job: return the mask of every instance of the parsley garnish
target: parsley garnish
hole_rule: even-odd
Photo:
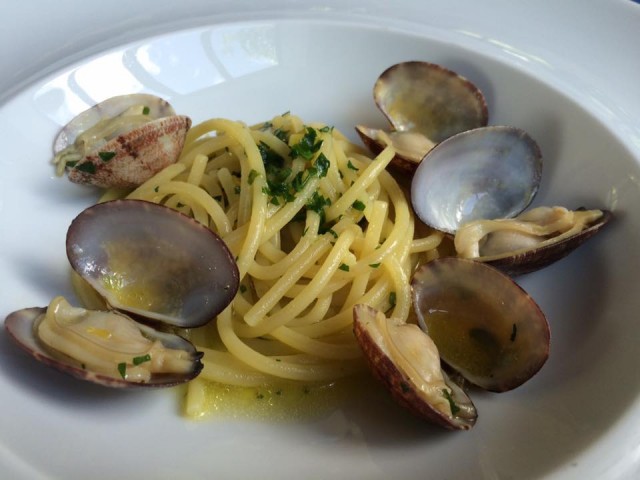
[[[373,268],[377,268],[382,264],[380,263],[375,263],[374,264],[370,264],[368,265]]]
[[[110,151],[106,151],[108,152],[99,152],[98,155],[103,162],[107,162],[116,156],[116,152]]]
[[[320,222],[322,225],[325,221],[326,216],[324,208],[327,206],[331,205],[331,200],[323,196],[316,191],[306,204],[307,209],[309,209],[317,213],[320,217]]]
[[[396,304],[396,293],[395,291],[391,291],[389,295],[389,303],[393,308]]]
[[[252,169],[249,174],[248,177],[248,181],[249,185],[252,185],[254,183],[255,179],[259,174],[259,172],[254,169]]]
[[[67,161],[65,164],[65,165],[67,168],[71,168],[75,167],[78,163],[78,160],[74,160],[76,161]]]
[[[346,264],[342,263],[338,268],[343,271],[348,272],[349,272],[349,266]]]
[[[317,140],[317,132],[314,128],[306,127],[304,136],[298,143],[291,146],[291,151],[290,156],[293,158],[301,157],[305,159],[310,160],[316,152],[318,152],[322,144],[322,140]]]
[[[322,153],[320,153],[314,164],[315,169],[319,178],[325,177],[330,166],[330,162],[328,158]]]
[[[267,144],[261,141],[258,145],[259,152],[260,152],[265,169],[269,173],[273,173],[279,169],[283,168],[285,162],[284,158],[277,153]]]
[[[144,106],[143,109],[142,114],[144,115],[148,115],[150,112],[150,108],[148,106]]]
[[[83,163],[79,163],[75,165],[75,169],[76,169],[83,172],[91,174],[95,174],[96,172],[96,167],[93,163],[89,162],[85,162]]]
[[[289,137],[289,132],[285,130],[278,128],[273,131],[273,134],[278,138],[285,143],[288,143]]]
[[[123,379],[126,379],[126,368],[127,366],[125,362],[122,362],[117,365],[117,367],[118,371]]]
[[[366,205],[362,202],[359,200],[357,200],[353,202],[352,207],[357,210],[359,211],[363,211],[366,209]]]
[[[151,361],[151,357],[150,354],[146,354],[146,355],[134,357],[133,360],[133,364],[135,365],[139,365],[146,362]]]
[[[319,129],[319,131],[323,133],[328,133],[333,131],[334,127],[335,126],[325,126]]]
[[[442,393],[446,400],[449,402],[452,414],[452,415],[456,415],[460,410],[460,409],[455,402],[452,397],[450,392],[446,389],[442,389]]]
[[[353,164],[351,161],[352,160],[348,160],[348,162],[347,167],[352,170],[357,171],[360,169]]]

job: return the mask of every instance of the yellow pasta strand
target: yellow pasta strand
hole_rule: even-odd
[[[282,380],[306,382],[331,381],[364,368],[360,350],[351,331],[354,304],[365,303],[407,321],[412,305],[409,282],[418,255],[435,259],[443,235],[429,231],[423,238],[414,238],[414,219],[404,191],[385,169],[395,154],[390,146],[373,158],[335,129],[322,124],[305,124],[301,119],[288,113],[253,126],[225,119],[209,119],[190,128],[180,160],[161,171],[127,196],[165,204],[190,215],[220,235],[236,257],[242,285],[233,302],[220,314],[213,324],[191,332],[193,341],[204,354],[202,374],[188,386],[185,408],[189,416],[198,417],[205,405],[206,381],[245,386],[264,385]],[[103,199],[120,198],[124,193],[110,190]]]

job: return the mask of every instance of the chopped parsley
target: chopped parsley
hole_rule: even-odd
[[[311,210],[317,213],[320,217],[320,222],[321,224],[325,223],[326,216],[324,208],[331,205],[331,200],[327,198],[320,194],[316,191],[309,200],[306,205],[307,209]]]
[[[288,143],[289,139],[289,132],[285,130],[279,128],[274,130],[273,129],[273,134],[278,138],[285,143]]]
[[[254,182],[256,178],[256,177],[260,175],[259,172],[254,169],[252,169],[249,174],[248,177],[248,181],[249,185],[252,185]]]
[[[348,160],[348,162],[347,167],[352,170],[357,171],[360,169],[353,164],[351,161],[352,160]]]
[[[114,158],[116,156],[116,152],[110,151],[106,151],[108,152],[98,152],[98,155],[103,162],[107,162]]]
[[[150,112],[150,108],[148,106],[144,106],[143,109],[142,114],[144,115],[148,115]]]
[[[291,152],[290,154],[292,158],[296,158],[301,157],[307,160],[309,160],[318,152],[322,145],[322,140],[317,140],[317,131],[311,127],[307,127],[305,130],[305,134],[299,142],[291,146]]]
[[[261,155],[261,157],[267,173],[272,173],[284,167],[285,159],[271,148],[269,145],[261,141],[258,145],[258,149]]]
[[[349,266],[347,264],[343,263],[338,267],[341,271],[349,272]]]
[[[151,357],[150,354],[148,354],[141,356],[137,356],[133,358],[133,365],[139,365],[143,363],[151,361]]]
[[[442,389],[442,393],[445,398],[449,403],[451,409],[452,415],[456,415],[460,410],[460,407],[458,407],[451,395],[450,391],[446,389]]]
[[[83,162],[85,163],[80,163],[76,164],[74,168],[85,173],[91,174],[95,174],[96,172],[96,167],[93,163],[89,162]]]
[[[127,366],[125,362],[122,362],[117,365],[117,367],[118,371],[123,379],[126,379],[126,370]]]
[[[326,176],[330,165],[329,159],[322,153],[320,153],[317,158],[314,164],[315,169],[319,178],[322,178]]]
[[[359,200],[357,200],[353,202],[352,207],[357,210],[359,211],[363,211],[366,209],[366,205],[361,201]]]
[[[380,263],[372,263],[374,264],[370,264],[368,265],[372,268],[380,268],[378,267],[382,264]]]
[[[391,291],[389,295],[389,303],[391,307],[394,307],[396,304],[396,293],[395,291]]]
[[[78,160],[73,160],[75,161],[67,161],[65,164],[65,165],[67,168],[71,168],[75,167],[78,163]]]

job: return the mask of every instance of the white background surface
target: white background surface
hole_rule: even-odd
[[[363,117],[377,119],[368,93],[377,73],[391,62],[412,58],[451,62],[487,90],[494,120],[522,125],[540,141],[548,160],[539,201],[590,202],[616,210],[617,224],[580,252],[539,275],[526,277],[522,282],[547,313],[552,327],[553,355],[538,379],[518,391],[498,397],[481,394],[474,398],[482,419],[471,433],[447,434],[412,421],[382,395],[313,422],[279,425],[245,422],[189,423],[176,416],[176,400],[169,395],[123,395],[73,381],[35,367],[0,337],[0,478],[142,478],[248,478],[484,478],[636,478],[640,473],[639,402],[637,296],[640,238],[639,188],[640,168],[640,62],[636,47],[640,24],[640,7],[628,1],[543,1],[435,2],[293,1],[165,2],[146,0],[134,2],[23,2],[5,6],[0,21],[0,137],[4,153],[0,165],[7,174],[0,179],[0,266],[5,276],[0,282],[0,317],[17,308],[45,303],[67,279],[60,246],[68,220],[94,197],[53,178],[47,164],[53,134],[81,104],[64,101],[73,98],[73,88],[56,83],[72,65],[86,65],[84,72],[98,72],[106,50],[159,34],[158,48],[195,45],[188,35],[170,33],[196,27],[251,21],[271,31],[282,68],[207,88],[193,69],[171,77],[171,61],[160,62],[162,79],[173,81],[172,100],[197,120],[216,115],[255,120],[290,109],[307,118],[334,122],[345,131]],[[334,69],[298,72],[308,86],[276,90],[283,78],[298,71],[307,51],[312,51]],[[116,82],[92,94],[96,97],[118,93],[129,84]],[[240,70],[260,64],[226,52]],[[217,91],[216,113],[202,106]],[[309,100],[307,87],[330,94]],[[280,95],[259,96],[256,92],[271,88]],[[314,21],[314,28],[305,28],[304,19]]]

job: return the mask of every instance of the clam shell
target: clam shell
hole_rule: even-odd
[[[429,334],[437,346],[443,361],[470,382],[484,389],[497,392],[511,390],[523,384],[540,370],[548,358],[550,343],[550,329],[543,312],[531,297],[508,276],[495,268],[477,261],[452,257],[446,257],[431,261],[418,269],[412,280],[413,303],[420,327]]]
[[[536,142],[524,130],[506,126],[493,126],[474,129],[455,135],[440,143],[427,154],[415,172],[411,186],[411,200],[415,212],[424,223],[443,232],[454,233],[461,224],[478,219],[510,218],[519,214],[529,205],[538,190],[542,173],[542,155]]]
[[[131,108],[142,105],[148,109],[144,116],[150,120],[140,125],[122,129],[111,139],[97,142],[88,148],[82,144],[80,151],[83,158],[66,167],[70,181],[75,183],[92,185],[102,188],[133,188],[139,185],[167,166],[176,162],[182,150],[187,132],[191,125],[191,119],[185,116],[177,115],[171,105],[163,99],[150,94],[134,94],[113,97],[97,104],[76,116],[60,132],[54,142],[54,153],[57,154],[74,144],[78,136],[103,120],[116,117]]]
[[[390,165],[401,172],[412,174],[429,150],[438,143],[451,136],[464,131],[488,125],[488,110],[485,98],[480,89],[470,81],[455,72],[437,64],[421,61],[408,61],[393,65],[385,70],[376,80],[373,90],[374,101],[393,127],[392,131],[386,132],[361,125],[356,126],[356,130],[363,142],[376,155],[389,143],[396,149],[396,153]]]
[[[355,305],[354,310],[354,333],[374,376],[385,386],[397,403],[405,408],[418,417],[445,428],[453,430],[468,430],[475,424],[477,413],[471,400],[462,389],[448,378],[445,372],[442,372],[445,382],[451,390],[453,399],[460,409],[459,414],[447,415],[437,408],[419,393],[420,388],[425,382],[429,383],[430,379],[415,378],[392,360],[385,347],[380,345],[379,340],[372,335],[370,328],[370,323],[375,321],[376,315],[383,315],[376,310],[366,305]],[[416,332],[420,337],[418,344],[428,347],[423,353],[435,359],[436,364],[432,366],[434,370],[440,370],[440,364],[435,347],[427,335],[423,333],[414,325],[405,327],[416,327]],[[414,355],[415,351],[406,352],[406,355]]]
[[[141,184],[166,167],[176,162],[183,148],[186,134],[191,125],[191,121],[189,117],[176,115],[149,122],[111,140],[97,149],[90,151],[73,167],[68,169],[68,177],[73,183],[92,185],[102,188],[133,188]],[[112,156],[107,160],[103,159],[105,152]]]
[[[517,276],[536,271],[548,266],[560,260],[568,255],[600,231],[606,225],[613,219],[613,213],[607,210],[602,210],[603,216],[587,228],[576,234],[558,241],[552,241],[543,245],[530,250],[520,251],[495,257],[480,257],[474,258],[474,260],[486,263],[498,269],[511,276]]]
[[[162,205],[139,200],[118,200],[95,205],[86,209],[73,220],[68,230],[66,243],[67,255],[73,269],[95,289],[111,307],[141,318],[185,328],[200,326],[212,320],[231,302],[239,287],[239,272],[234,257],[220,237],[212,231],[189,217]]]
[[[193,368],[190,372],[183,374],[172,373],[168,374],[154,374],[147,383],[132,382],[87,370],[80,363],[69,357],[50,348],[36,338],[35,329],[38,321],[46,313],[46,308],[34,307],[16,311],[10,314],[5,320],[5,327],[11,338],[27,353],[37,361],[76,378],[112,388],[169,387],[184,383],[196,377],[203,368],[201,361],[202,353],[197,351],[193,345],[183,338],[176,335],[158,332],[141,324],[140,327],[148,337],[161,340],[164,345],[182,349],[191,353]]]
[[[374,99],[379,108],[397,131],[412,131],[421,133],[436,144],[451,136],[464,131],[486,125],[488,121],[488,111],[486,101],[481,91],[472,82],[455,72],[437,64],[419,61],[409,61],[392,65],[381,74],[374,85]]]

